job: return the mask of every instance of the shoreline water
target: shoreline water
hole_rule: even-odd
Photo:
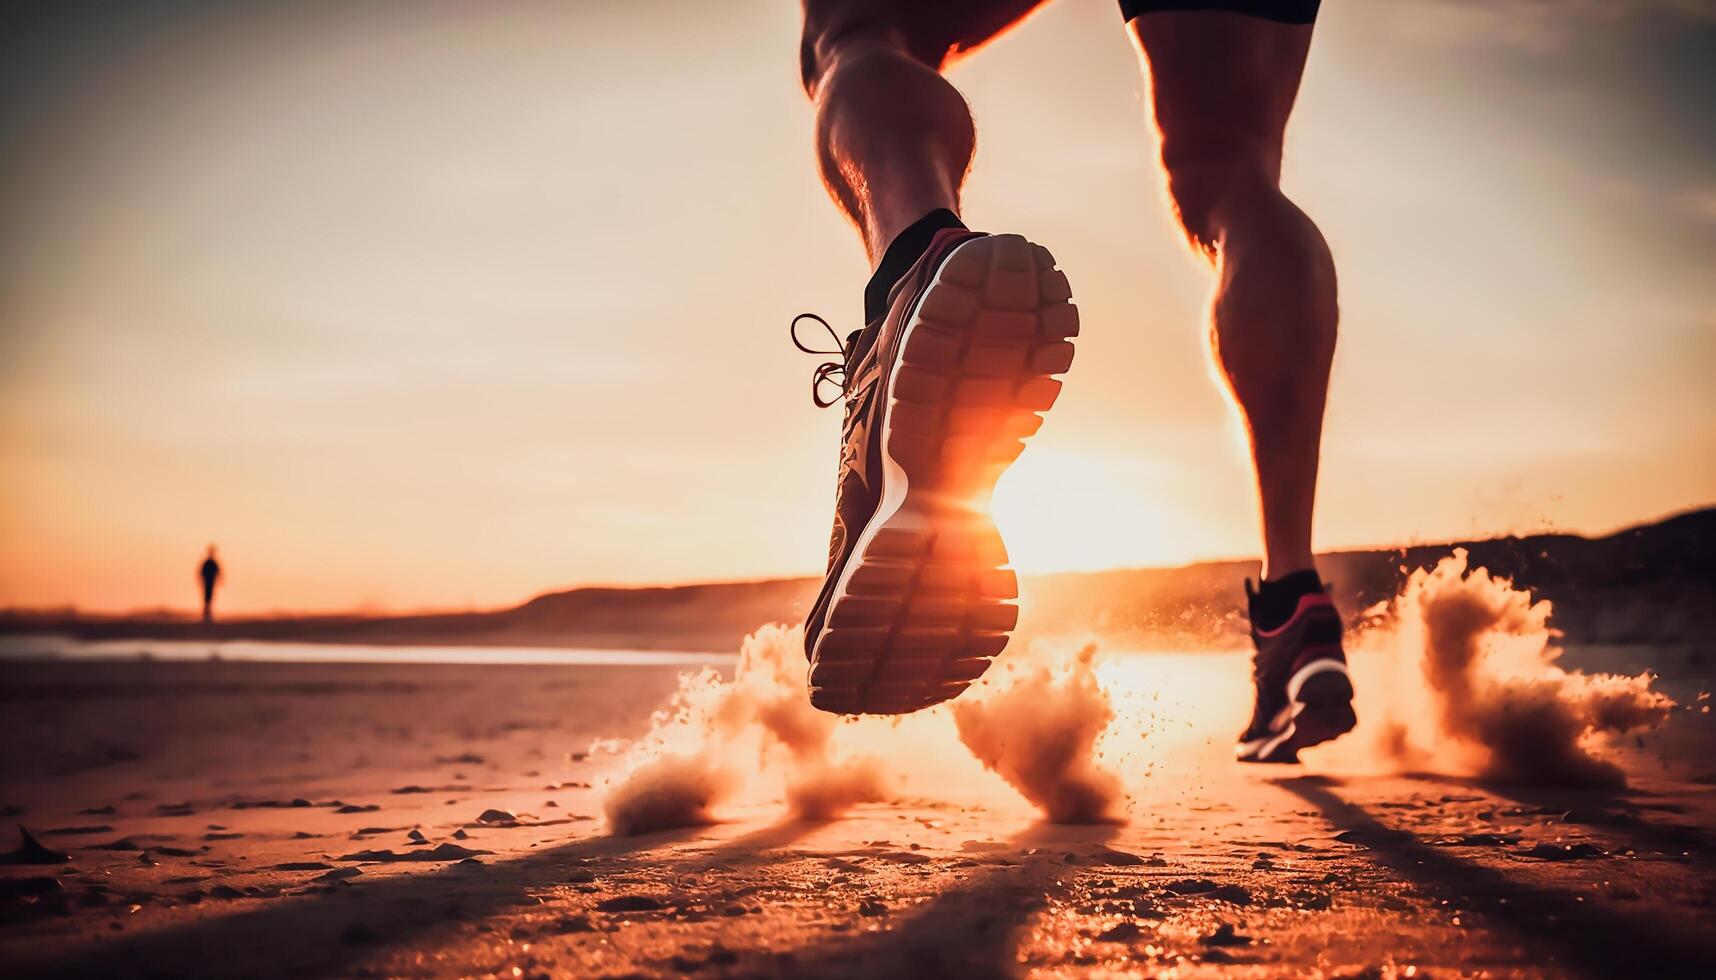
[[[54,634],[0,636],[0,663],[22,662],[165,661],[219,661],[324,664],[442,664],[594,666],[727,666],[736,660],[736,653],[704,651],[608,649],[580,647],[515,647],[497,646],[387,645],[249,640],[85,640]]]

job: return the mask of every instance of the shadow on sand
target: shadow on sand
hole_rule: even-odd
[[[642,890],[685,892],[669,901],[704,906],[717,897],[699,879],[733,871],[761,883],[775,866],[808,855],[787,848],[826,825],[785,821],[712,842],[696,829],[625,838],[586,838],[513,859],[374,878],[320,892],[261,901],[252,907],[138,934],[115,933],[67,955],[16,964],[18,975],[132,977],[219,975],[316,977],[354,974],[373,956],[469,938],[470,925],[504,915],[511,908],[537,905],[541,893],[629,875],[647,875],[655,884]],[[890,901],[884,918],[858,920],[853,931],[832,932],[789,952],[756,951],[745,959],[747,972],[799,976],[991,977],[1017,974],[1020,934],[1030,918],[1067,890],[1081,865],[1064,861],[1062,854],[1103,848],[1120,830],[1112,825],[1077,827],[1037,824],[1014,836],[1003,846],[942,868],[939,880],[955,879],[919,905]],[[1716,944],[1694,933],[1694,917],[1651,916],[1585,900],[1574,890],[1533,884],[1529,877],[1468,860],[1386,825],[1336,792],[1341,783],[1316,776],[1276,781],[1279,788],[1316,808],[1333,826],[1359,833],[1368,859],[1436,897],[1444,897],[1475,914],[1484,927],[1510,932],[1551,970],[1579,976],[1716,976]],[[1631,812],[1651,804],[1513,790],[1536,805],[1597,813]],[[1653,838],[1675,832],[1637,819],[1618,829]],[[862,849],[810,854],[830,859],[865,854]],[[861,931],[871,921],[885,928]]]
[[[1709,938],[1670,928],[1660,916],[1648,917],[1596,906],[1570,891],[1540,887],[1482,864],[1467,861],[1384,824],[1331,790],[1339,781],[1309,776],[1276,780],[1277,786],[1314,806],[1335,827],[1360,834],[1371,860],[1432,893],[1456,901],[1478,915],[1484,925],[1505,928],[1541,954],[1540,964],[1550,964],[1573,975],[1592,977],[1639,976],[1716,976],[1716,946]]]
[[[828,977],[992,978],[1015,975],[1021,971],[1016,958],[1020,930],[1064,885],[1065,879],[1079,869],[1060,860],[1062,849],[1103,846],[1119,832],[1117,824],[1071,825],[1037,824],[1010,839],[1022,850],[1004,854],[998,863],[974,869],[967,878],[906,914],[895,916],[885,930],[830,940],[779,958],[781,973],[793,976]],[[1054,848],[1053,855],[1029,855],[1025,850]]]
[[[319,977],[354,974],[359,962],[385,950],[442,942],[463,923],[479,921],[511,906],[536,905],[535,893],[579,880],[581,870],[605,877],[649,870],[678,877],[769,866],[782,859],[780,850],[825,825],[812,822],[775,823],[707,847],[658,853],[661,849],[697,840],[700,830],[690,829],[628,838],[592,837],[524,857],[479,866],[456,864],[425,872],[393,876],[312,894],[282,897],[263,906],[134,935],[116,934],[69,955],[18,964],[24,975],[46,977],[166,977],[216,975]],[[846,936],[790,953],[766,955],[759,965],[770,972],[805,975],[988,976],[1015,973],[1016,932],[1074,869],[1060,860],[1060,850],[1105,844],[1118,831],[1114,826],[1068,827],[1037,825],[1011,839],[1017,850],[1002,852],[926,904],[893,916],[890,930]],[[1029,856],[1035,847],[1055,848],[1054,855]]]
[[[263,906],[131,936],[117,934],[68,956],[21,964],[21,975],[49,977],[165,977],[215,975],[318,977],[349,974],[346,964],[386,946],[401,946],[445,931],[463,921],[481,919],[506,906],[533,904],[532,891],[565,884],[578,871],[595,867],[607,874],[639,866],[644,852],[694,838],[699,830],[687,829],[629,838],[591,837],[521,858],[480,865],[452,864],[431,871],[397,875],[313,894],[281,897]],[[739,859],[738,840],[728,843]],[[784,828],[775,839],[790,840]]]
[[[1682,807],[1659,800],[1653,792],[1637,788],[1614,791],[1574,787],[1537,786],[1428,773],[1409,773],[1409,779],[1483,792],[1540,810],[1544,815],[1563,815],[1564,822],[1628,841],[1637,850],[1673,857],[1706,866],[1716,866],[1716,835],[1705,829],[1678,821],[1651,819],[1646,814],[1680,814]]]

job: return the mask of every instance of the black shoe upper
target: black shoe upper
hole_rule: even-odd
[[[1287,685],[1295,672],[1311,659],[1326,658],[1344,661],[1341,645],[1343,626],[1340,615],[1322,587],[1301,596],[1295,609],[1283,624],[1272,630],[1259,629],[1256,613],[1256,592],[1248,579],[1246,589],[1253,606],[1253,623],[1251,634],[1255,649],[1253,664],[1256,703],[1251,722],[1239,739],[1242,743],[1272,734],[1271,722],[1288,706]]]

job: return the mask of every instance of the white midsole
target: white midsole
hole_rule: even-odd
[[[1265,742],[1258,752],[1258,758],[1265,759],[1272,755],[1276,749],[1296,732],[1296,724],[1291,718],[1282,732]],[[1305,706],[1301,703],[1293,703],[1292,708],[1292,718],[1296,719],[1297,715],[1304,710]]]
[[[1338,673],[1351,679],[1345,663],[1331,659],[1318,659],[1304,666],[1291,677],[1287,685],[1286,691],[1289,702],[1298,703],[1300,693],[1305,683],[1312,677],[1322,673]]]
[[[846,597],[849,584],[864,552],[882,528],[901,508],[906,500],[909,481],[903,468],[888,452],[888,439],[891,423],[891,384],[905,351],[907,342],[917,322],[917,315],[924,298],[942,281],[941,273],[961,249],[985,240],[986,236],[973,238],[956,246],[943,260],[930,284],[920,293],[905,319],[905,324],[895,350],[894,361],[878,383],[886,386],[880,394],[884,401],[880,430],[882,441],[882,494],[876,512],[862,530],[835,585],[828,607],[830,619],[834,605]]]

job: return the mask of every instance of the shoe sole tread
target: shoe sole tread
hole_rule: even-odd
[[[1018,619],[1016,576],[988,508],[995,484],[1058,398],[1061,382],[1054,377],[1070,368],[1078,322],[1067,281],[1047,250],[1016,235],[996,235],[964,242],[944,263],[909,322],[891,381],[883,450],[908,478],[904,499],[851,557],[845,587],[830,603],[824,631],[814,646],[809,680],[813,705],[841,714],[895,714],[913,712],[959,696],[1003,648]]]

